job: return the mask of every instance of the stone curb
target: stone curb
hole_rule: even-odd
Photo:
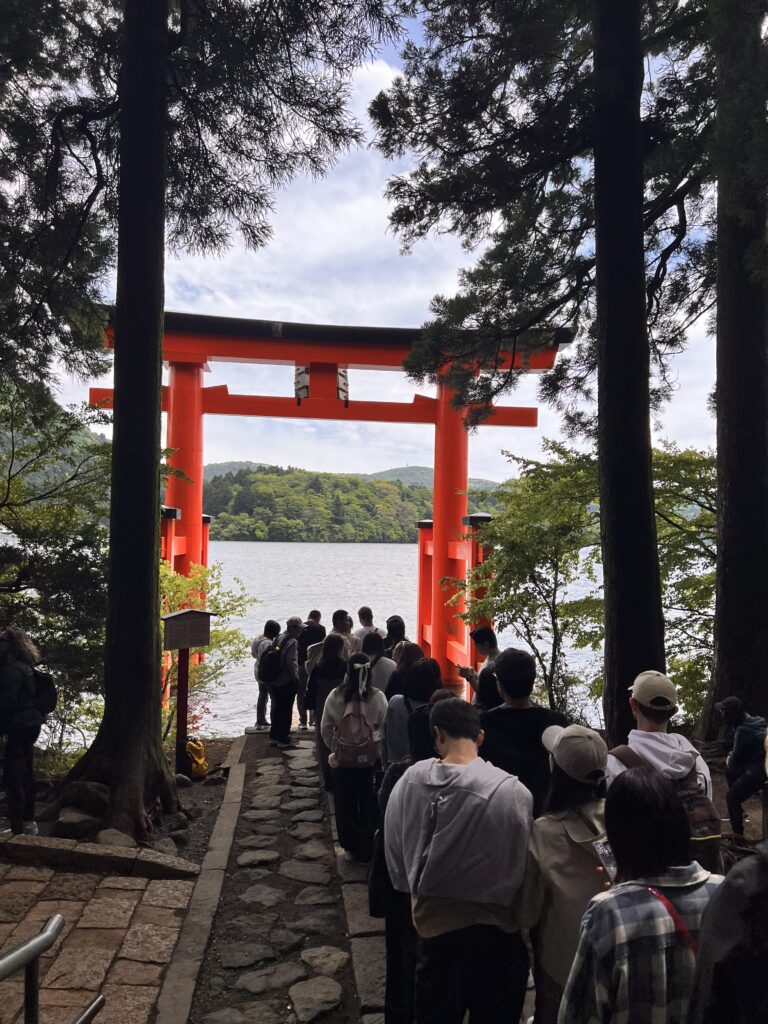
[[[189,1018],[199,973],[210,937],[230,855],[241,805],[246,775],[246,764],[239,762],[230,764],[226,789],[202,868],[198,877],[170,964],[164,978],[158,999],[155,1024],[184,1024]],[[243,736],[238,749],[238,757],[242,757],[246,740]]]
[[[200,869],[197,865],[183,859],[166,855],[154,850],[107,846],[61,838],[42,836],[18,835],[0,842],[0,861],[33,866],[42,866],[75,871],[102,873],[109,875],[127,875],[152,879],[189,879],[199,875]]]

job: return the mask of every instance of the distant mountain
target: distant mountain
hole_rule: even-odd
[[[407,466],[382,471],[370,474],[349,474],[368,480],[396,481],[407,485],[433,488],[433,468],[423,466]],[[234,473],[272,466],[269,464],[247,461],[235,461],[209,464],[204,467],[204,484],[216,477],[223,476],[229,473]],[[479,478],[469,478],[469,490],[492,492],[500,486],[498,482]]]
[[[367,475],[367,479],[377,480],[398,481],[405,484],[432,488],[434,471],[431,467],[417,466],[408,466],[390,469]],[[470,490],[483,490],[492,491],[499,487],[499,482],[478,478],[469,478],[469,486]]]
[[[242,470],[254,470],[267,464],[249,461],[234,461],[230,462],[226,462],[210,464],[204,466],[204,483],[208,482],[215,477],[225,475],[228,473],[236,473]]]

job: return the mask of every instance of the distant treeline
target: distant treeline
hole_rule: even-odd
[[[417,541],[417,522],[432,515],[432,489],[393,481],[367,480],[361,477],[266,466],[217,476],[204,484],[204,510],[213,517],[210,537],[215,540],[412,543]],[[479,500],[475,494],[469,496],[470,512],[483,510],[494,505],[493,498]]]

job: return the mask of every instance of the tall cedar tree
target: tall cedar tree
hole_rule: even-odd
[[[104,721],[88,753],[74,771],[74,777],[108,782],[112,790],[111,824],[146,837],[152,829],[148,809],[175,807],[176,795],[160,742],[160,669],[158,573],[161,345],[163,318],[163,270],[166,241],[177,250],[216,251],[226,246],[235,228],[252,247],[268,241],[273,192],[299,172],[322,175],[340,150],[362,140],[362,130],[347,111],[350,75],[383,35],[392,35],[396,25],[387,0],[279,2],[264,0],[127,0],[122,4],[82,0],[56,0],[58,38],[68,40],[78,60],[62,79],[65,101],[47,106],[34,126],[48,140],[42,175],[51,201],[65,205],[71,195],[88,197],[75,236],[82,242],[103,226],[118,225],[118,279],[115,315],[115,409]],[[7,95],[24,94],[25,78],[8,88]],[[35,178],[22,166],[17,173],[33,187]],[[20,102],[15,103],[16,126],[23,122]]]
[[[117,287],[115,311],[114,404],[104,692],[106,710],[96,738],[70,777],[106,780],[111,786],[110,824],[124,832],[149,836],[152,826],[145,810],[159,800],[163,811],[177,810],[175,785],[161,742],[159,602],[160,407],[164,297],[165,208],[168,106],[168,0],[125,0],[119,90],[119,199]]]
[[[409,5],[409,12],[422,15],[423,44],[405,46],[404,73],[370,107],[384,153],[397,158],[416,153],[418,165],[409,173],[391,179],[392,220],[406,247],[435,228],[448,228],[472,246],[482,241],[490,243],[474,268],[462,274],[459,294],[433,299],[433,317],[407,364],[416,380],[446,375],[463,401],[483,404],[516,385],[519,376],[499,363],[500,350],[528,351],[555,341],[575,339],[572,356],[562,358],[540,387],[541,396],[564,411],[568,428],[598,439],[592,405],[598,360],[605,360],[598,385],[604,451],[604,536],[611,638],[608,645],[606,690],[611,738],[622,739],[629,724],[625,689],[642,666],[663,666],[663,629],[650,497],[649,348],[656,371],[650,405],[657,406],[669,389],[664,356],[681,348],[689,326],[709,308],[713,297],[711,170],[708,164],[713,102],[702,3],[631,4],[608,17],[606,7],[577,0],[487,1],[467,6],[457,0]],[[605,167],[614,163],[628,179],[613,183],[602,178],[600,196],[594,170],[596,146]],[[593,32],[602,26],[627,59],[608,66],[611,56]],[[625,437],[630,460],[617,462],[614,445]],[[643,94],[642,56],[649,57],[649,79]],[[615,139],[604,132],[603,115],[619,132]],[[646,607],[636,615],[636,581]],[[629,502],[621,494],[625,479],[632,478]],[[596,238],[596,214],[601,216],[599,243]],[[595,60],[605,73],[595,81]]]
[[[593,32],[595,83],[594,190],[597,320],[598,417],[597,424],[601,536],[603,563],[605,635],[604,648],[604,714],[610,742],[624,742],[632,724],[626,687],[644,669],[665,670],[664,629],[654,513],[649,391],[650,359],[646,321],[643,208],[643,150],[640,111],[643,77],[640,0],[596,0]]]
[[[717,67],[717,114],[714,159],[718,181],[717,230],[717,381],[716,385],[718,501],[714,685],[716,698],[738,693],[751,711],[768,714],[768,687],[765,680],[768,661],[768,371],[765,231],[768,215],[768,189],[766,113],[768,86],[765,46],[762,35],[767,6],[760,0],[712,0],[710,11],[712,45]],[[712,724],[714,732],[720,723],[719,717]]]

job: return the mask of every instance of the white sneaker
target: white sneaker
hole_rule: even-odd
[[[350,851],[345,849],[343,852],[343,859],[347,862],[355,862],[355,857]]]
[[[270,727],[268,724],[260,724],[262,725],[257,724],[256,726],[256,730],[257,732],[261,732],[268,731]]]
[[[0,829],[0,839],[7,839],[14,835],[14,834],[11,828],[6,828],[4,829]]]
[[[39,833],[37,822],[33,820],[34,821],[27,821],[23,823],[24,834],[29,835],[37,836]]]

